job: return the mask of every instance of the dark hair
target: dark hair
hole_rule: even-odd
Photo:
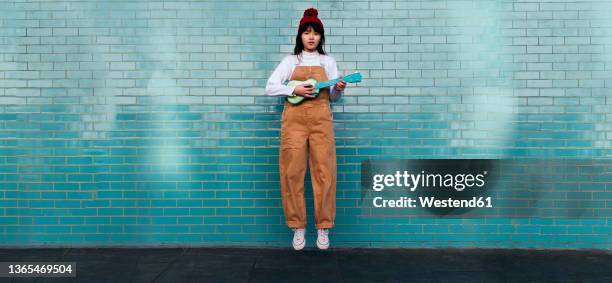
[[[301,38],[302,33],[306,31],[309,27],[313,28],[315,32],[319,33],[321,37],[320,42],[317,47],[317,49],[318,53],[322,54],[326,54],[323,48],[325,41],[325,37],[323,28],[316,24],[312,23],[307,23],[299,28],[297,33],[296,40],[296,46],[295,44],[293,55],[297,55],[301,53],[304,48],[304,45]]]

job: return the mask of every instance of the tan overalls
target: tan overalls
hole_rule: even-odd
[[[304,181],[306,170],[306,163],[308,158],[313,189],[316,229],[335,227],[336,201],[336,153],[333,124],[333,116],[329,102],[329,88],[323,88],[316,98],[307,98],[299,104],[294,105],[285,100],[281,121],[281,142],[279,155],[281,194],[286,223],[291,228],[306,228],[306,205],[304,195]],[[320,82],[328,80],[323,66],[296,66],[289,80],[305,80],[313,78]]]

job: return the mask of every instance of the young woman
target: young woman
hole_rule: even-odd
[[[294,231],[293,244],[294,249],[299,250],[305,247],[306,207],[304,196],[304,181],[307,163],[309,163],[314,198],[315,218],[317,233],[317,246],[321,249],[327,249],[329,245],[329,229],[335,227],[336,201],[336,154],[333,125],[333,115],[328,101],[337,101],[342,95],[347,82],[341,80],[333,86],[319,90],[319,95],[313,95],[314,85],[306,84],[290,87],[283,83],[288,80],[297,80],[302,81],[313,78],[320,82],[338,78],[338,71],[335,59],[325,54],[324,47],[325,38],[323,25],[316,9],[310,8],[304,11],[303,17],[300,21],[293,54],[284,57],[267,81],[266,94],[272,96],[289,96],[296,95],[304,97],[304,101],[295,105],[285,101],[281,121],[281,137],[279,159],[280,179],[282,202],[286,224]]]

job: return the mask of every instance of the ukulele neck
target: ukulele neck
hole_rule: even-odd
[[[321,82],[317,83],[316,88],[319,88],[317,89],[328,87],[336,84],[340,79],[341,78],[336,78],[338,79],[328,80],[330,81]]]

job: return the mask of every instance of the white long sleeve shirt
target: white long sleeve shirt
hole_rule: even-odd
[[[285,56],[275,69],[269,78],[265,90],[266,95],[273,96],[291,96],[295,88],[284,85],[285,81],[289,80],[296,66],[323,66],[329,81],[330,80],[338,78],[338,73],[337,62],[333,57],[326,55],[322,56],[316,51],[312,52],[302,51],[300,63],[296,55],[289,55]],[[343,91],[336,91],[333,85],[330,89],[330,101],[336,101],[343,95]]]

